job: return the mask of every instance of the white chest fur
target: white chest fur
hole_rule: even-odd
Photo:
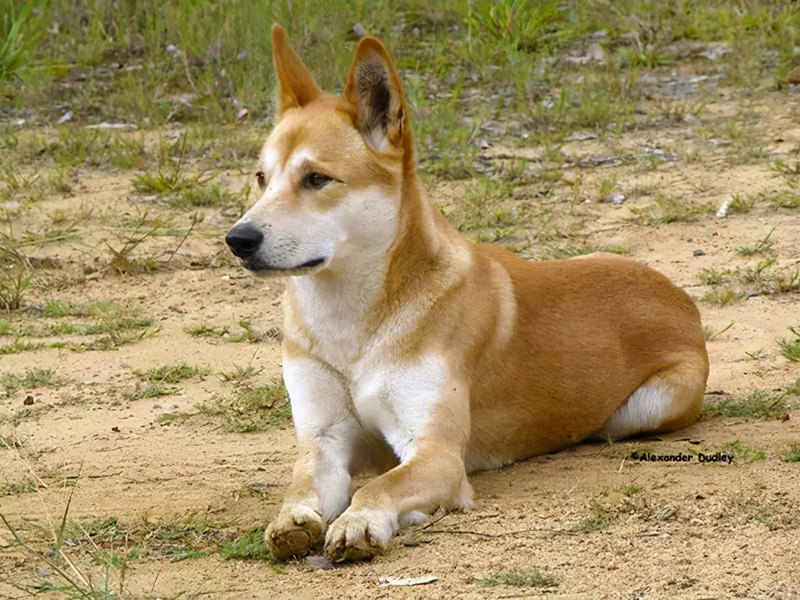
[[[448,378],[446,364],[441,358],[431,355],[420,357],[414,364],[391,365],[366,361],[357,368],[350,384],[351,399],[358,418],[363,426],[382,436],[403,463],[414,455],[416,448],[415,441],[424,433],[424,429],[430,422],[435,408],[441,399],[444,385]]]

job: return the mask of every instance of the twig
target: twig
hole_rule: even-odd
[[[197,212],[192,217],[191,225],[185,234],[180,241],[176,248],[172,251],[167,260],[167,264],[169,264],[180,249],[186,240],[193,230],[197,222],[198,218]]]

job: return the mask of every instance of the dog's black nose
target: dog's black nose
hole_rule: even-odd
[[[225,238],[234,255],[241,258],[247,258],[256,252],[260,245],[263,239],[263,235],[259,230],[248,224],[234,226],[228,233]]]

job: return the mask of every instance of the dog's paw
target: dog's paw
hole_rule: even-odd
[[[369,560],[386,547],[390,539],[397,529],[397,518],[387,511],[379,510],[356,510],[348,509],[331,525],[326,536],[325,545],[325,554],[333,562],[339,562],[359,560]]]
[[[283,561],[293,557],[301,557],[307,554],[316,546],[320,545],[323,540],[325,527],[320,515],[310,508],[302,505],[290,505],[282,508],[278,516],[268,527],[265,533],[266,542],[276,560]]]

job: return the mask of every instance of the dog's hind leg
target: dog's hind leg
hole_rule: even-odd
[[[608,439],[619,439],[646,433],[666,432],[678,430],[694,423],[700,416],[708,371],[708,364],[704,357],[694,355],[656,374],[639,387],[606,421],[602,427],[593,437]]]

